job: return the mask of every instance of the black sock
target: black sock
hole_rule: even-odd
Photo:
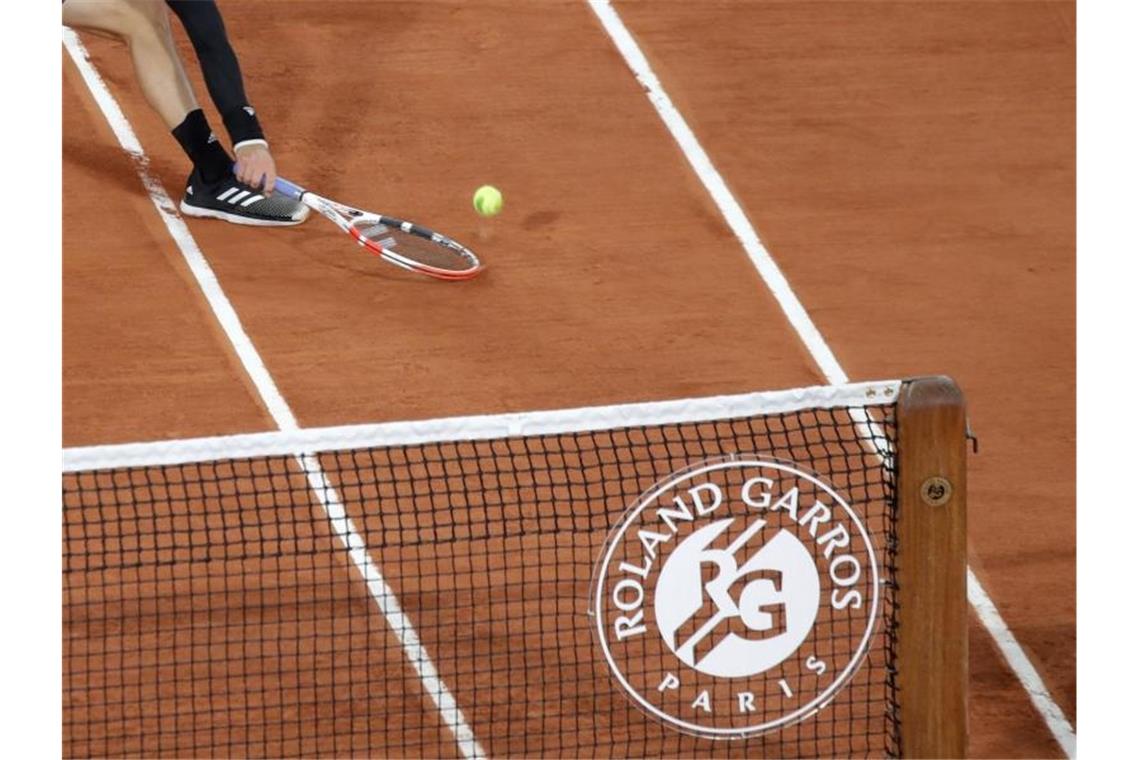
[[[232,173],[232,161],[210,128],[202,110],[196,109],[188,114],[182,123],[172,130],[172,133],[194,165],[205,182],[214,183]]]

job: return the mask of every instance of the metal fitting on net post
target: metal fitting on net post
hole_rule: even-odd
[[[921,486],[921,497],[924,503],[933,507],[937,507],[945,505],[950,499],[953,492],[953,488],[950,482],[946,478],[939,476],[933,476],[926,479]]]

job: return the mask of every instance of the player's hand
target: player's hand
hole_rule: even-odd
[[[244,145],[236,150],[236,163],[235,174],[238,180],[259,190],[267,196],[273,192],[277,175],[275,162],[268,148],[260,144]]]

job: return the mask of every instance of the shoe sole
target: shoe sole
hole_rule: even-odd
[[[296,226],[307,220],[309,209],[304,206],[304,213],[300,219],[283,221],[254,218],[224,211],[188,205],[183,199],[180,203],[180,210],[184,215],[197,218],[211,218],[223,220],[231,223],[252,226]]]

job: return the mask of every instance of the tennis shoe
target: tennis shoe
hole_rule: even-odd
[[[261,226],[292,226],[304,222],[309,214],[309,207],[278,192],[268,196],[241,182],[232,174],[217,183],[207,184],[195,169],[188,179],[185,193],[180,204],[181,213],[191,217],[223,219],[232,223]]]

